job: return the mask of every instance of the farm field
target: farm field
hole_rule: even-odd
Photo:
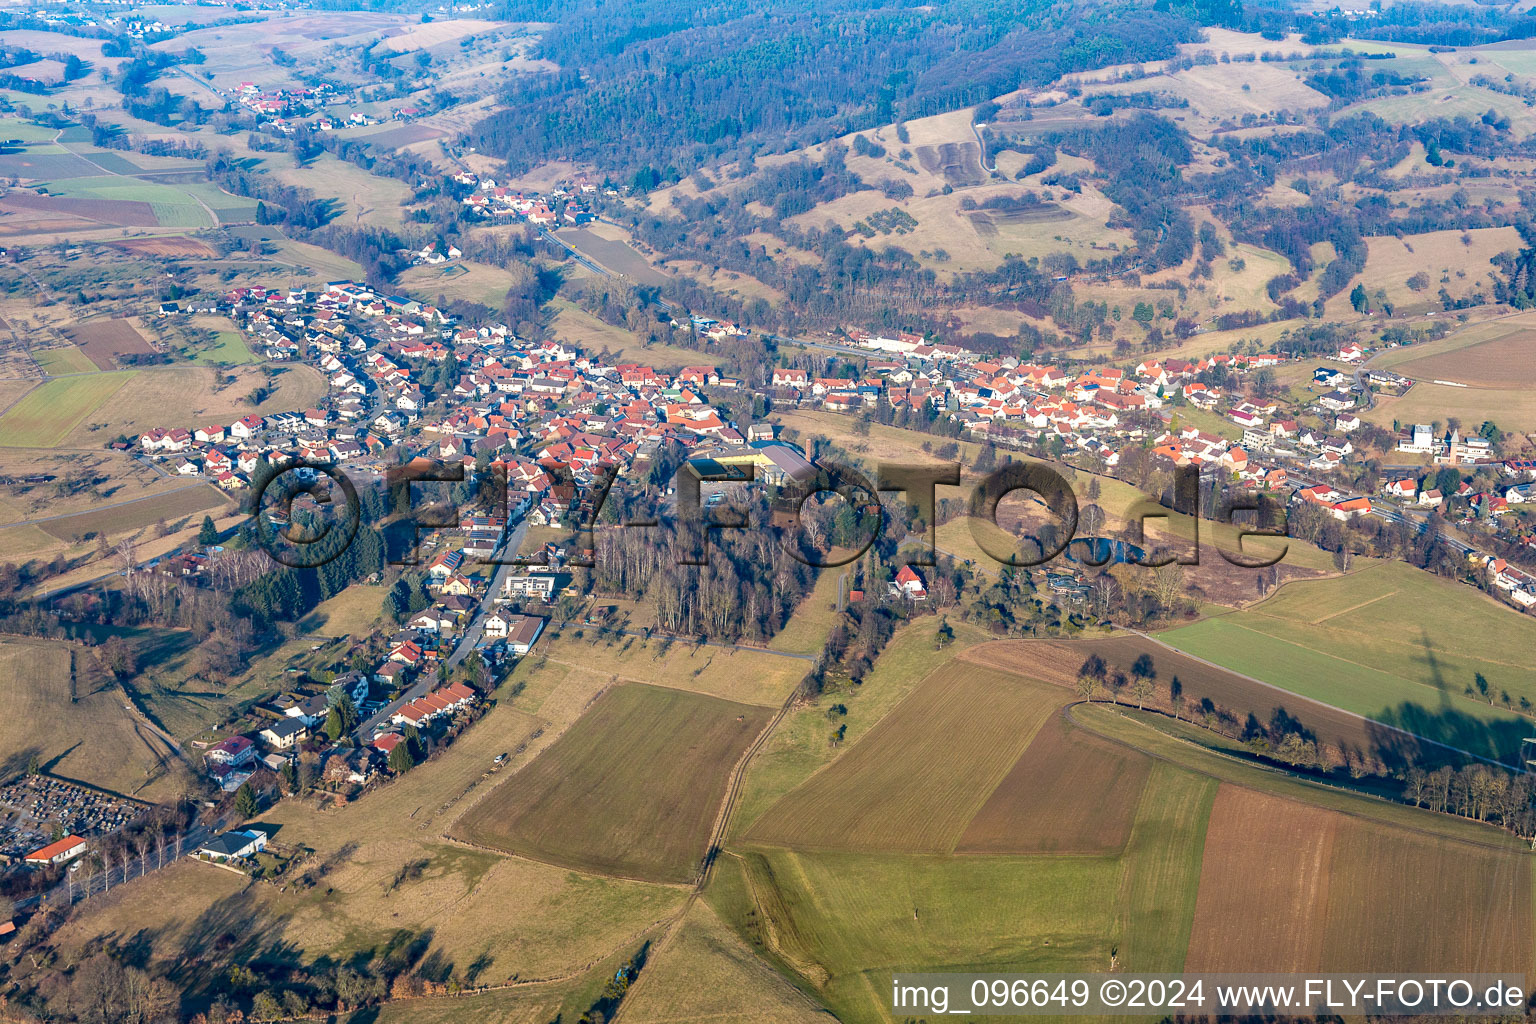
[[[958,654],[959,659],[1005,671],[1018,671],[1027,664],[1031,676],[1065,687],[1075,687],[1077,669],[1094,653],[1103,658],[1109,669],[1130,676],[1136,660],[1144,654],[1151,656],[1155,675],[1150,705],[1169,711],[1170,685],[1175,677],[1180,682],[1185,707],[1192,710],[1206,697],[1242,718],[1251,713],[1262,722],[1271,722],[1279,711],[1312,734],[1320,745],[1344,750],[1374,752],[1391,764],[1399,764],[1399,759],[1411,757],[1414,763],[1431,766],[1446,758],[1458,764],[1465,760],[1440,747],[1410,743],[1398,733],[1387,738],[1362,717],[1270,685],[1266,685],[1206,663],[1139,636],[1125,635],[1102,639],[1068,640],[996,640]],[[1123,702],[1135,703],[1127,691],[1117,698]]]
[[[188,484],[184,478],[173,479],[164,476],[123,452],[62,452],[52,449],[7,448],[0,452],[0,476],[24,478],[36,476],[37,482],[18,481],[0,485],[0,505],[12,521],[92,511],[107,503],[123,502],[150,496]],[[0,513],[0,523],[8,518]]]
[[[616,681],[645,683],[695,692],[741,703],[778,708],[785,701],[811,668],[809,661],[746,648],[731,650],[654,637],[648,641],[633,636],[584,629],[580,640],[572,627],[544,640],[536,658],[540,664],[566,665],[587,672],[605,675]]]
[[[1397,397],[1380,397],[1372,409],[1361,415],[1362,419],[1390,429],[1394,421],[1401,423],[1429,423],[1454,417],[1472,426],[1491,420],[1502,429],[1523,432],[1536,430],[1536,393],[1528,387],[1453,387],[1420,380],[1407,394]]]
[[[61,376],[71,374],[95,372],[98,368],[78,346],[70,345],[65,347],[44,349],[35,349],[30,352],[33,359],[44,373],[50,376]]]
[[[57,642],[8,637],[0,642],[0,694],[10,712],[0,722],[0,749],[4,750],[6,772],[21,770],[34,753],[46,772],[145,800],[166,796],[170,782],[165,773],[165,763],[173,758],[166,744],[123,708],[122,692],[108,676],[95,667],[89,650]],[[86,733],[93,737],[92,742],[80,742]]]
[[[956,653],[991,637],[981,628],[965,622],[953,622],[955,642],[944,650],[935,649],[933,623],[921,618],[898,629],[861,684],[828,690],[814,702],[797,703],[768,737],[749,765],[731,824],[733,836],[741,834],[782,797],[825,766],[846,755],[933,671],[950,660]],[[828,715],[831,704],[842,702],[848,711],[835,724]],[[835,746],[829,741],[835,729],[845,727],[843,741]]]
[[[140,203],[145,204],[152,210],[155,224],[164,227],[198,228],[215,226],[213,218],[205,207],[190,193],[178,186],[158,183],[121,175],[101,176],[94,168],[90,174],[49,181],[49,191],[63,198],[90,201]]]
[[[221,508],[230,503],[230,497],[210,484],[195,484],[181,487],[124,504],[51,519],[40,524],[45,533],[68,542],[79,542],[98,535],[106,536],[135,531],[160,522],[170,523],[183,518]]]
[[[1206,818],[1216,786],[1209,780],[1161,765],[1150,775],[1123,855],[955,856],[809,852],[746,845],[722,857],[709,899],[746,936],[817,991],[843,1020],[884,1020],[890,970],[981,971],[992,968],[1016,971],[1106,971],[1116,950],[1122,970],[1181,970],[1193,911]]]
[[[122,319],[85,321],[62,331],[95,366],[103,370],[110,370],[115,366],[117,356],[151,354],[155,351],[131,323]]]
[[[1532,384],[1532,365],[1536,352],[1536,332],[1510,324],[1511,330],[1496,337],[1460,347],[1422,356],[1394,364],[1395,371],[1422,381],[1448,380],[1479,388],[1519,388]]]
[[[172,257],[202,257],[211,258],[218,255],[213,248],[202,241],[182,236],[151,236],[114,241],[110,244],[136,255]]]
[[[1520,855],[1412,833],[1230,785],[1222,785],[1212,809],[1187,971],[1427,970],[1526,971],[1532,959],[1530,870]]]
[[[766,710],[690,693],[640,685],[624,685],[607,692],[566,733],[524,769],[507,780],[459,821],[455,832],[474,843],[578,869],[656,881],[685,882],[695,873],[733,766],[770,717]],[[646,773],[633,771],[635,765],[647,765]]]
[[[953,661],[930,674],[921,685],[844,755],[778,801],[743,835],[746,842],[810,849],[874,852],[945,853],[952,850],[988,795],[1007,775],[1047,717],[1066,697],[1053,688],[1023,678]],[[922,773],[914,777],[913,768],[922,764]]]
[[[1050,716],[1009,772],[967,826],[955,848],[955,853],[1117,853],[1125,844],[1152,763],[1145,756],[1086,734],[1076,735],[1077,730],[1061,715]]]
[[[270,383],[273,391],[260,405],[251,405],[246,399],[256,387],[269,385],[260,368],[235,367],[223,372],[212,367],[179,366],[153,367],[139,371],[88,417],[81,417],[64,439],[67,444],[79,447],[99,447],[122,433],[134,438],[151,427],[195,426],[208,421],[231,421],[245,415],[306,409],[326,391],[320,373],[306,366],[284,367]],[[104,374],[75,380],[95,380],[113,375]],[[234,382],[224,385],[219,378],[232,375]]]
[[[658,285],[667,282],[669,275],[655,268],[636,250],[627,243],[627,234],[620,229],[604,224],[590,224],[585,226],[560,230],[557,236],[602,266],[634,283],[644,285]]]
[[[1186,652],[1295,692],[1456,747],[1489,757],[1509,757],[1529,730],[1522,717],[1491,703],[1507,692],[1512,700],[1536,698],[1523,653],[1536,636],[1536,624],[1457,584],[1437,580],[1403,563],[1387,562],[1336,579],[1290,583],[1256,606],[1162,633],[1159,639]],[[1478,690],[1479,675],[1488,683],[1487,699]]]
[[[90,230],[103,225],[122,227],[160,227],[153,205],[146,202],[54,195],[43,196],[31,193],[12,191],[0,199],[0,209],[23,222],[7,228],[11,234],[54,230],[74,224],[81,230]],[[57,227],[33,223],[39,218],[55,222]]]
[[[136,371],[118,371],[107,373],[50,379],[29,392],[0,416],[0,446],[21,447],[50,447],[60,444],[90,416],[95,413],[136,375]]]

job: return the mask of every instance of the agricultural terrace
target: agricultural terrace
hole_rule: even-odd
[[[1159,639],[1191,655],[1305,696],[1470,752],[1491,757],[1512,757],[1530,728],[1518,711],[1521,699],[1536,702],[1536,684],[1529,675],[1527,654],[1536,638],[1536,624],[1463,586],[1438,579],[1402,563],[1386,562],[1334,579],[1290,583],[1259,604],[1159,634]]]
[[[771,717],[768,710],[678,690],[632,684],[611,689],[544,753],[493,791],[458,822],[455,832],[469,842],[577,869],[655,881],[685,882],[696,872],[735,763]]]

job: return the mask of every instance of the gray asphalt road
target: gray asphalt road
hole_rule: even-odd
[[[485,619],[495,607],[494,600],[507,576],[515,567],[507,564],[499,565],[469,627],[454,650],[444,663],[451,672],[475,647],[483,633]],[[394,701],[359,723],[353,734],[361,744],[371,741],[375,730],[385,724],[398,709],[429,692],[436,684],[436,674],[423,674]],[[495,557],[513,557],[519,549],[526,535],[528,523],[524,520],[515,527]]]

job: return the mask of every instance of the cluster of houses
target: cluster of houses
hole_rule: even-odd
[[[512,523],[561,523],[578,507],[584,487],[603,473],[643,472],[664,448],[676,445],[694,459],[753,461],[766,476],[783,477],[800,454],[752,425],[740,429],[708,397],[716,391],[751,386],[704,364],[665,372],[644,364],[602,360],[557,341],[526,341],[496,322],[465,327],[434,305],[337,280],[322,290],[243,288],[225,294],[222,306],[268,359],[309,363],[325,375],[329,394],[313,409],[243,418],[233,423],[168,426],[145,431],[137,446],[182,474],[205,476],[227,490],[244,488],[264,461],[276,466],[293,457],[376,468],[384,450],[403,445],[411,455],[498,472],[506,481],[506,505],[467,517],[458,537],[463,557],[482,558],[497,550]],[[951,420],[962,436],[1016,449],[1043,443],[1087,454],[1112,471],[1129,445],[1172,467],[1194,466],[1206,473],[1324,506],[1341,520],[1371,512],[1371,498],[1335,490],[1339,470],[1364,459],[1351,437],[1362,425],[1356,410],[1367,387],[1398,387],[1408,382],[1359,367],[1366,350],[1353,341],[1334,354],[1338,366],[1317,366],[1312,380],[1320,391],[1304,424],[1294,411],[1241,385],[1247,375],[1283,364],[1275,353],[1223,354],[1198,359],[1148,358],[1131,367],[1095,366],[1068,369],[979,353],[908,333],[884,334],[848,327],[838,341],[866,358],[857,375],[823,376],[793,365],[777,367],[758,385],[775,404],[848,411],[888,407]],[[1449,465],[1473,465],[1491,459],[1488,442],[1453,431],[1441,439],[1416,426],[1398,447]],[[476,197],[526,212],[536,206],[466,172],[460,182]],[[697,317],[674,326],[712,339],[743,335],[736,324]],[[425,612],[417,628],[440,637],[458,612],[447,606]],[[456,258],[453,248],[435,244],[415,255],[424,260]],[[549,197],[563,202],[595,189],[584,182]],[[499,619],[486,624],[491,637],[512,637],[513,628]],[[469,584],[441,579],[446,596]],[[1240,429],[1215,433],[1214,416]],[[547,585],[521,576],[519,586]]]
[[[547,194],[499,185],[493,178],[482,178],[472,172],[462,171],[452,175],[451,182],[467,191],[459,201],[475,215],[500,223],[526,222],[540,227],[553,227],[563,224],[575,225],[586,223],[595,218],[585,199],[597,193],[598,187],[584,179],[572,185],[558,185]]]

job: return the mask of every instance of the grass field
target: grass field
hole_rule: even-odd
[[[121,793],[152,799],[167,792],[164,759],[171,757],[168,747],[123,707],[122,693],[105,674],[95,668],[88,650],[56,642],[7,638],[0,641],[0,696],[10,711],[0,723],[0,745],[7,771],[21,769],[34,752],[47,772]]]
[[[654,367],[675,369],[691,365],[715,365],[720,360],[707,351],[698,351],[667,345],[644,345],[632,332],[606,323],[567,300],[556,298],[549,305],[555,312],[550,328],[552,336],[596,353],[606,350],[618,361],[636,362]]]
[[[625,999],[625,1019],[641,1024],[825,1024],[826,1015],[760,958],[740,937],[730,930],[706,902],[695,903],[674,939],[647,964],[642,981]]]
[[[269,383],[259,369],[238,366],[227,371],[235,380],[226,386],[220,379],[224,372],[211,367],[179,366],[150,368],[128,376],[123,386],[75,421],[62,440],[75,447],[99,447],[121,433],[133,437],[154,426],[194,426],[206,422],[231,421],[247,414],[302,410],[311,406],[325,391],[325,382],[318,372],[306,366],[288,366],[272,380],[273,392],[258,406],[246,400],[256,387]],[[102,374],[91,377],[66,379],[48,385],[116,378],[122,374]]]
[[[1404,396],[1378,398],[1375,407],[1362,415],[1361,419],[1389,428],[1394,423],[1427,423],[1458,417],[1463,423],[1475,425],[1489,419],[1505,431],[1536,432],[1536,393],[1529,389],[1452,387],[1421,380]]]
[[[1145,752],[1155,758],[1221,782],[1229,782],[1277,796],[1339,811],[1371,821],[1499,850],[1523,848],[1519,839],[1494,827],[1385,800],[1368,798],[1338,787],[1322,785],[1279,770],[1263,768],[1212,749],[1209,730],[1187,723],[1174,723],[1160,716],[1126,707],[1099,703],[1071,707],[1069,717],[1085,730]]]
[[[805,849],[946,853],[951,851],[987,797],[1006,776],[1051,711],[1064,700],[1061,691],[1022,678],[953,661],[929,675],[913,693],[838,760],[778,801],[745,834],[746,841]]]
[[[614,681],[639,682],[692,691],[741,703],[777,707],[785,701],[811,668],[809,661],[751,649],[726,649],[658,638],[645,641],[637,636],[603,632],[593,629],[576,630],[568,626],[545,640],[535,659],[536,664],[567,665],[585,672],[610,676]]]
[[[1031,858],[918,856],[858,853],[815,853],[751,849],[729,860],[756,915],[749,920],[764,946],[802,975],[842,1020],[885,1020],[891,970],[936,970],[1090,971],[1110,969],[1118,915],[1119,865],[1114,858],[1069,856]],[[722,878],[723,897],[732,881]]]
[[[412,190],[405,182],[374,175],[363,169],[328,154],[321,154],[303,168],[273,166],[273,176],[287,184],[310,189],[321,197],[334,199],[342,213],[336,222],[350,224],[371,224],[398,229],[402,223],[402,209],[411,202]]]
[[[67,347],[32,350],[31,355],[43,372],[50,376],[95,372],[97,367],[82,350],[72,344]]]
[[[123,452],[62,452],[52,449],[7,448],[0,451],[0,475],[23,477],[35,474],[45,474],[66,480],[73,478],[90,482],[81,488],[59,487],[57,480],[32,484],[16,483],[0,486],[0,522],[15,522],[43,517],[95,511],[105,504],[132,501],[186,485],[190,481],[165,477]]]
[[[457,833],[474,843],[578,869],[656,881],[685,882],[697,869],[733,765],[770,717],[766,710],[681,691],[628,684],[607,692],[575,725],[524,770],[511,777],[458,823]]]
[[[1091,654],[1102,656],[1109,669],[1131,676],[1134,664],[1144,654],[1151,657],[1155,676],[1149,705],[1169,712],[1172,680],[1179,679],[1187,717],[1206,697],[1241,718],[1253,713],[1261,722],[1271,722],[1278,708],[1310,733],[1321,746],[1352,751],[1379,751],[1395,767],[1405,767],[1398,758],[1410,758],[1409,764],[1436,765],[1450,756],[1450,752],[1433,746],[1410,746],[1398,735],[1387,745],[1379,731],[1359,716],[1240,676],[1132,634],[1101,639],[1067,640],[995,640],[962,653],[959,658],[1002,671],[1026,671],[1035,678],[1066,687],[1075,687],[1077,670]],[[1127,692],[1117,699],[1134,702]],[[1465,759],[1456,757],[1451,762],[1459,765]]]
[[[19,447],[51,447],[59,444],[136,376],[136,371],[118,371],[82,376],[51,379],[29,392],[0,417],[0,445]]]
[[[425,301],[436,302],[440,296],[474,302],[496,309],[503,307],[508,291],[515,279],[509,272],[500,267],[466,261],[456,261],[442,266],[418,266],[409,268],[400,274],[397,281],[398,287],[408,294],[419,296]]]
[[[772,650],[815,655],[822,650],[838,615],[836,604],[839,590],[839,581],[844,569],[819,569],[813,591],[804,599],[782,628],[773,636],[768,645]]]
[[[170,522],[226,506],[231,500],[228,495],[209,484],[199,484],[152,496],[126,504],[83,512],[49,520],[39,524],[46,533],[65,541],[75,542],[88,539],[95,535],[113,535],[135,531],[160,522]]]
[[[1525,653],[1536,638],[1536,624],[1460,585],[1438,580],[1403,563],[1385,562],[1337,579],[1291,583],[1261,604],[1160,634],[1160,639],[1191,654],[1295,692],[1487,757],[1511,756],[1530,730],[1528,720],[1465,693],[1482,674],[1495,701],[1503,694],[1536,700],[1536,683],[1528,673]]]
[[[1489,260],[1500,252],[1518,250],[1521,245],[1519,233],[1512,227],[1474,229],[1465,233],[1471,244],[1462,243],[1462,230],[1439,231],[1398,237],[1384,236],[1368,239],[1366,268],[1325,304],[1329,316],[1345,318],[1352,314],[1348,294],[1358,282],[1371,294],[1373,308],[1380,303],[1375,294],[1378,289],[1385,291],[1387,299],[1400,311],[1423,309],[1440,310],[1439,291],[1442,287],[1455,298],[1467,296],[1479,285],[1485,295],[1491,294],[1491,281],[1497,274]],[[1429,287],[1417,293],[1407,286],[1407,280],[1421,271],[1430,275]]]
[[[213,343],[199,350],[191,357],[194,362],[211,365],[240,365],[257,363],[261,360],[249,347],[243,335],[228,318],[220,316],[200,316],[192,318],[193,326],[215,332],[215,339]]]
[[[1101,971],[1117,962],[1122,970],[1180,970],[1187,943],[1213,782],[1166,766],[1157,766],[1137,807],[1130,840],[1121,856],[944,856],[806,852],[748,846],[723,858],[711,899],[745,936],[812,987],[843,1020],[885,1020],[890,970]]]

